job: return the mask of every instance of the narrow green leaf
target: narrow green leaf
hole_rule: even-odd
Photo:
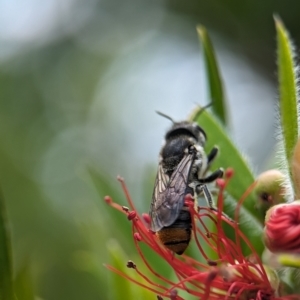
[[[0,300],[11,300],[15,299],[14,295],[12,277],[12,265],[11,258],[12,260],[11,249],[11,243],[9,235],[9,230],[7,222],[6,212],[5,207],[5,203],[2,191],[0,189]]]
[[[237,202],[254,181],[254,176],[246,161],[222,127],[214,117],[205,109],[196,120],[206,132],[208,137],[205,149],[208,154],[214,145],[219,147],[219,154],[212,166],[211,170],[213,171],[220,167],[225,168],[233,168],[235,174],[232,178],[226,190],[229,194],[225,200],[225,212],[232,216],[234,210]],[[255,207],[255,198],[253,193],[244,201],[239,222],[242,230],[246,235],[259,254],[261,254],[264,248],[261,237],[262,231],[261,221]],[[234,238],[234,232],[230,229],[226,229],[226,231],[230,237]],[[249,254],[249,249],[244,246],[245,254]],[[197,116],[197,111],[193,114]]]
[[[214,112],[221,122],[225,125],[227,124],[227,114],[223,84],[217,62],[216,56],[209,36],[207,32],[206,28],[200,25],[201,26],[197,26],[197,32],[203,46],[204,61],[205,63],[209,89],[210,93],[210,99],[212,103],[212,108]]]
[[[297,100],[297,89],[296,66],[294,58],[293,46],[289,38],[289,35],[282,22],[279,17],[275,17],[275,22],[277,33],[277,48],[278,56],[277,60],[278,66],[279,93],[280,97],[280,115],[284,148],[289,170],[289,174],[291,174],[290,163],[291,159],[298,135],[298,123]]]

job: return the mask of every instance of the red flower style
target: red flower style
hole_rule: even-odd
[[[267,212],[264,232],[265,236],[264,237],[266,245],[270,251],[275,252],[285,252],[300,253],[300,201],[295,201],[291,203],[281,204],[274,206]]]
[[[218,211],[213,211],[205,207],[199,207],[197,212],[194,207],[194,202],[190,195],[186,195],[185,204],[189,207],[192,218],[193,236],[198,248],[206,263],[202,263],[187,255],[177,256],[161,244],[157,236],[149,229],[150,219],[148,214],[141,215],[137,213],[126,186],[122,178],[119,178],[130,208],[118,205],[107,195],[104,200],[111,206],[127,215],[132,224],[132,234],[137,252],[151,274],[151,277],[141,272],[135,263],[131,261],[127,262],[127,267],[132,269],[136,272],[145,280],[146,284],[139,281],[120,271],[112,266],[106,265],[108,269],[122,276],[128,280],[151,291],[157,295],[157,299],[160,300],[164,297],[174,300],[180,300],[185,299],[180,296],[181,289],[201,300],[234,299],[254,299],[258,300],[281,299],[300,299],[299,296],[292,296],[279,297],[279,280],[275,272],[265,267],[249,242],[239,228],[237,221],[241,204],[252,191],[253,185],[248,189],[237,205],[235,216],[236,222],[232,222],[222,215],[224,196],[224,190],[234,171],[227,170],[225,180],[221,179],[217,180],[217,185],[219,189],[218,198]],[[160,274],[158,270],[154,270],[143,253],[140,243],[144,243],[165,260],[175,273],[177,280],[171,280]],[[233,227],[236,235],[234,241],[226,237],[222,227],[223,221]],[[249,260],[242,254],[241,241],[245,242],[252,251],[252,256]],[[214,261],[208,257],[205,250],[208,246],[215,253],[218,258]],[[208,219],[215,224],[216,232],[210,232],[206,224]],[[200,244],[199,237],[202,239]]]

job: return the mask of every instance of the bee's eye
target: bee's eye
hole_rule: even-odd
[[[198,124],[197,126],[197,130],[203,135],[205,142],[207,139],[207,137],[205,132]]]

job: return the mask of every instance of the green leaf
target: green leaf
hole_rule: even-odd
[[[223,85],[215,54],[210,38],[205,27],[201,26],[197,26],[197,32],[203,46],[203,51],[206,70],[210,94],[210,100],[212,104],[212,108],[215,114],[225,126],[227,123],[227,112],[224,92]]]
[[[132,284],[121,276],[111,271],[108,271],[112,281],[110,285],[112,287],[117,287],[112,289],[111,293],[112,295],[111,299],[122,300],[124,299],[124,294],[129,299],[133,299],[132,296],[131,288],[130,285]],[[125,255],[116,240],[112,240],[107,243],[107,248],[109,253],[111,257],[111,265],[115,268],[124,273],[128,273],[128,269],[126,268],[126,264],[127,260],[125,259]]]
[[[275,22],[277,33],[277,48],[278,56],[277,60],[278,66],[279,93],[280,97],[280,115],[284,148],[289,170],[289,174],[291,174],[290,163],[289,165],[298,136],[298,123],[297,100],[297,86],[296,67],[294,59],[293,47],[288,34],[281,20],[276,15]]]
[[[9,229],[6,214],[4,197],[0,189],[0,300],[10,300],[15,299],[14,295],[12,277],[12,265],[11,258],[12,260],[11,247],[11,243],[9,235]]]
[[[284,268],[285,272],[282,274],[281,272],[281,277],[285,276],[284,280],[292,289],[290,292],[290,294],[294,293],[295,294],[300,294],[300,284],[299,280],[300,276],[300,271],[299,267],[295,266],[295,267],[288,268]],[[293,266],[293,263],[288,263],[287,266],[289,265]]]
[[[36,299],[34,293],[33,286],[33,282],[30,270],[30,264],[29,260],[26,260],[24,264],[22,266],[18,271],[14,280],[14,284],[15,290],[17,297],[18,300],[34,300]]]
[[[226,190],[229,194],[225,201],[225,212],[232,216],[237,202],[254,181],[254,176],[244,157],[239,151],[221,125],[218,122],[206,109],[197,117],[197,121],[206,132],[208,137],[205,149],[207,154],[211,150],[213,146],[217,145],[219,149],[219,155],[215,160],[211,169],[213,171],[217,168],[221,167],[225,169],[228,168],[233,168],[235,174],[231,179]],[[241,230],[244,232],[258,253],[261,254],[264,248],[261,237],[262,231],[261,220],[260,220],[255,207],[255,198],[252,192],[243,203],[239,222]],[[230,238],[234,238],[234,233],[231,228],[225,228],[226,232]],[[243,247],[245,254],[250,254],[249,250],[247,247]],[[197,116],[199,108],[194,112],[194,116]]]
[[[100,173],[96,170],[89,166],[87,169],[87,174],[89,175],[88,182],[93,185],[99,197],[98,203],[100,208],[103,212],[103,215],[101,221],[108,226],[109,230],[105,232],[110,235],[115,236],[126,251],[133,251],[134,247],[131,237],[131,225],[126,216],[121,213],[117,210],[112,208],[104,201],[104,197],[107,195],[111,196],[113,200],[118,204],[128,206],[124,193],[122,191],[120,184],[116,178],[110,178]],[[120,227],[122,230],[120,231]]]
[[[142,299],[149,300],[153,299],[153,293],[146,289],[141,287],[118,274],[117,274],[110,270],[108,271],[112,280],[111,287],[114,287],[111,292],[112,297],[110,299],[120,300],[127,299]],[[107,244],[107,248],[110,254],[111,258],[111,266],[142,284],[149,285],[146,281],[137,274],[135,270],[127,268],[127,260],[125,254],[116,240],[110,240]],[[140,259],[137,259],[136,263],[141,264]]]

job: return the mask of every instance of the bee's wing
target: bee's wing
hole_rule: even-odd
[[[159,231],[163,227],[171,225],[177,218],[182,207],[184,203],[184,198],[186,189],[188,184],[188,180],[190,172],[194,159],[194,153],[185,155],[174,171],[169,180],[169,176],[165,174],[161,164],[160,163],[156,179],[150,210],[151,225],[151,229],[155,232]]]

